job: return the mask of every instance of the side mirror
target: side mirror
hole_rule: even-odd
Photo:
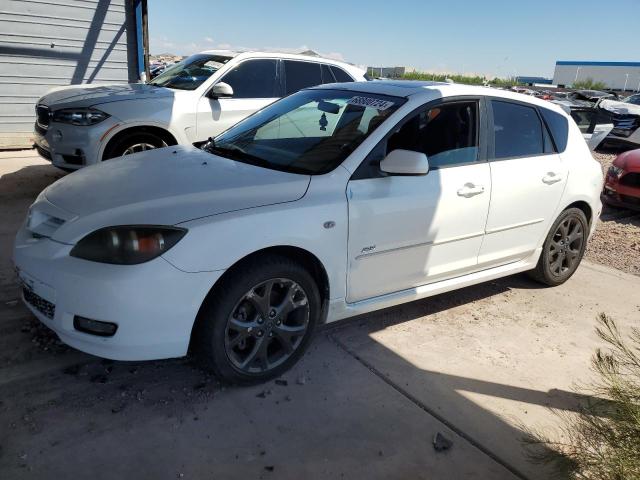
[[[209,92],[209,98],[215,99],[220,98],[228,97],[232,97],[234,93],[232,88],[229,84],[222,82],[218,82],[220,83],[215,84]]]
[[[426,175],[429,170],[429,165],[427,157],[424,153],[407,150],[397,149],[390,152],[380,163],[380,169],[384,172],[394,175]]]

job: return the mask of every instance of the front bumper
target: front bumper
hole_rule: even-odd
[[[612,206],[636,210],[640,210],[640,188],[630,187],[607,181],[604,186],[601,196],[602,202]]]
[[[51,161],[57,167],[68,169],[77,169],[100,162],[102,149],[102,144],[101,140],[105,133],[117,126],[119,123],[117,119],[111,117],[93,126],[78,126],[51,122],[46,129],[41,127],[36,123],[34,127],[34,145],[40,155],[44,158]]]
[[[68,256],[72,246],[55,242],[47,238],[35,238],[23,227],[17,234],[14,252],[14,263],[27,297],[22,299],[33,314],[56,333],[63,342],[81,351],[114,360],[148,360],[184,356],[187,352],[194,320],[204,299],[212,286],[223,272],[187,273],[177,269],[161,257],[140,265],[127,266],[101,264]],[[73,323],[75,316],[115,323],[118,327],[114,336],[102,337],[75,330]]]

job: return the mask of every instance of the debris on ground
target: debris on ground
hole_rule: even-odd
[[[447,438],[439,432],[437,432],[434,437],[433,442],[434,449],[438,452],[449,450],[453,445],[452,441]]]

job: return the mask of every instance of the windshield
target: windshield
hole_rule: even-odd
[[[197,54],[190,57],[168,68],[149,83],[151,85],[184,90],[193,90],[197,88],[226,63],[231,59],[231,57],[215,55]]]
[[[247,163],[278,170],[312,175],[326,173],[334,169],[406,100],[401,98],[342,90],[312,89],[298,92],[267,107],[229,129],[203,147],[206,151]]]

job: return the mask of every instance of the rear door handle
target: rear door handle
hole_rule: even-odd
[[[480,185],[476,185],[470,182],[465,184],[463,187],[457,190],[457,195],[462,197],[469,198],[484,193],[484,186]]]
[[[553,172],[549,172],[542,178],[542,182],[548,185],[551,185],[556,183],[562,181],[562,179],[557,173]]]

